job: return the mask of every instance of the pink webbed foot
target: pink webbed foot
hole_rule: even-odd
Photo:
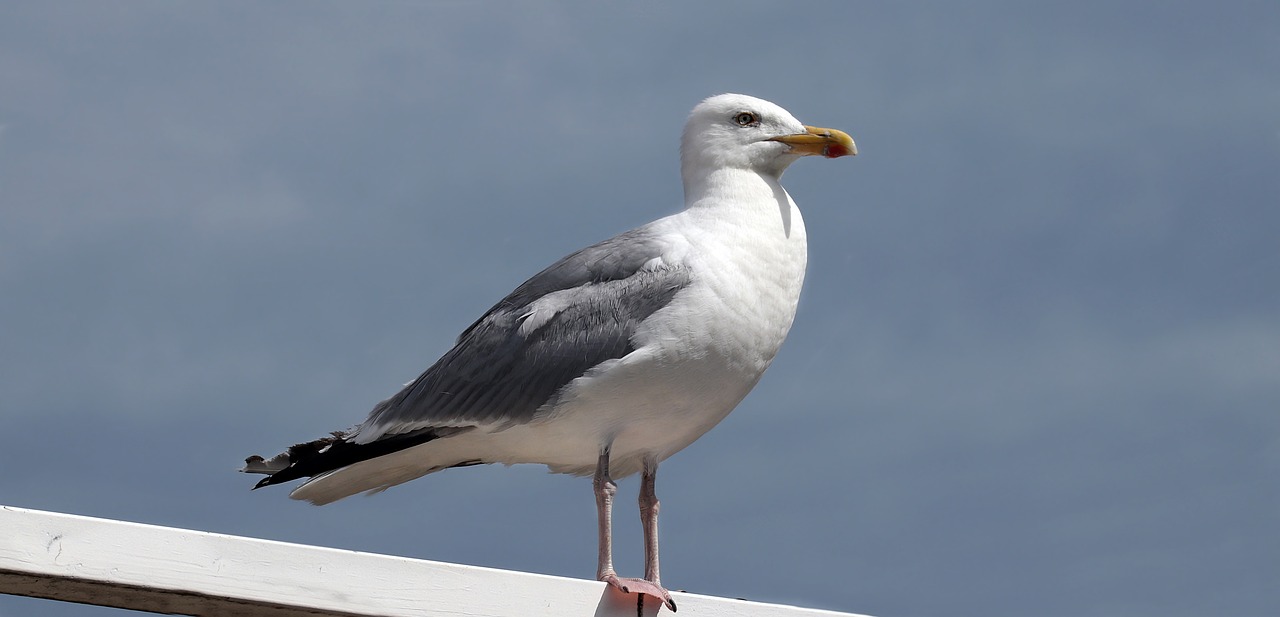
[[[634,593],[649,596],[661,602],[673,612],[677,610],[676,605],[669,592],[658,584],[640,578],[621,578],[615,575],[609,574],[599,579],[625,593]]]

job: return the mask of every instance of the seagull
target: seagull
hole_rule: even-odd
[[[472,323],[438,361],[393,396],[377,404],[360,425],[294,446],[274,457],[250,456],[241,471],[268,475],[254,489],[307,477],[289,496],[321,506],[361,492],[373,493],[443,469],[481,464],[543,463],[553,472],[592,477],[598,516],[598,579],[623,592],[653,597],[675,612],[677,606],[660,582],[656,475],[659,463],[685,448],[725,418],[754,387],[779,350],[793,322],[807,264],[806,232],[801,213],[779,180],[788,166],[806,154],[834,158],[856,154],[855,142],[843,131],[803,125],[779,105],[739,93],[708,97],[693,109],[683,131],[680,153],[685,209],[570,254],[528,279]],[[613,567],[611,512],[619,478],[641,473],[639,504],[645,551],[644,578],[620,578]]]

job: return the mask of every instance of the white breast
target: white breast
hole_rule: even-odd
[[[653,230],[671,238],[671,247],[661,261],[690,268],[692,281],[672,302],[645,321],[635,337],[638,350],[578,379],[543,420],[504,430],[508,435],[492,435],[508,453],[503,462],[538,462],[564,473],[588,474],[593,471],[601,446],[612,442],[611,471],[616,478],[640,471],[643,459],[662,460],[684,448],[721,421],[752,389],[777,352],[792,324],[802,284],[807,256],[805,228],[799,211],[781,187],[752,174],[759,181],[755,193],[717,202],[700,202],[680,213],[653,223]]]

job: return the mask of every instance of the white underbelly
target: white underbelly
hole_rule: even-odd
[[[658,312],[637,337],[640,349],[574,381],[553,408],[543,410],[535,421],[488,435],[495,441],[494,451],[507,454],[498,462],[513,463],[535,462],[548,465],[552,471],[585,475],[594,471],[602,447],[610,447],[611,474],[619,478],[640,471],[645,460],[661,461],[686,447],[722,421],[753,388],[779,349],[794,316],[795,298],[776,298],[771,302],[739,303],[729,307],[712,286],[705,284],[677,295],[671,306]]]
[[[686,235],[688,252],[663,257],[692,269],[693,284],[677,293],[669,305],[651,315],[633,337],[637,351],[589,372],[566,388],[564,396],[527,425],[510,426],[486,436],[504,456],[494,462],[545,464],[558,473],[589,474],[595,469],[602,447],[610,447],[610,471],[616,478],[640,471],[645,460],[661,461],[684,448],[722,421],[756,384],[785,339],[794,318],[806,263],[805,230],[799,212],[792,203],[783,227],[777,211],[756,213],[775,224],[752,219],[744,212],[733,218],[687,210],[679,216],[703,219],[696,225],[673,224],[672,232]]]

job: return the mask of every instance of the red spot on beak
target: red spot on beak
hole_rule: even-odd
[[[827,158],[836,158],[849,155],[851,150],[840,144],[830,144],[825,146],[823,152],[823,156]]]

